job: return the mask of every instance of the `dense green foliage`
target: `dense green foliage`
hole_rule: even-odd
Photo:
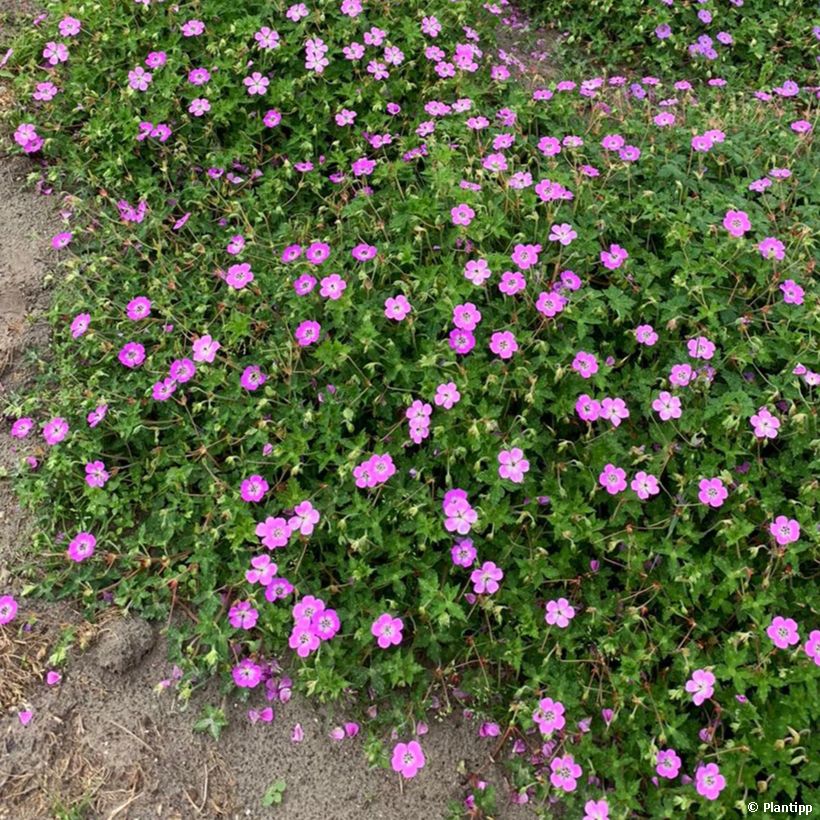
[[[323,698],[371,690],[383,716],[406,735],[434,696],[476,709],[512,743],[515,784],[539,802],[558,793],[577,817],[587,800],[607,799],[611,816],[733,815],[749,799],[794,799],[820,778],[810,714],[817,697],[817,513],[818,492],[816,227],[820,211],[813,133],[817,103],[811,90],[783,88],[756,97],[742,85],[678,84],[679,74],[631,87],[601,78],[531,91],[513,81],[493,51],[495,16],[474,3],[369,2],[361,16],[344,15],[336,3],[313,3],[307,18],[290,21],[283,3],[201,1],[195,8],[65,1],[15,49],[16,126],[31,123],[44,144],[18,143],[51,160],[46,180],[77,191],[64,284],[56,295],[54,362],[46,384],[5,408],[9,418],[67,419],[65,439],[30,447],[38,468],[21,465],[21,492],[41,517],[36,546],[49,571],[37,588],[161,616],[183,606],[198,619],[179,641],[188,673],[258,667],[286,652],[296,600],[313,594],[337,613],[341,630],[295,663],[301,685]],[[589,12],[586,35],[615,37],[624,53],[644,43],[637,1],[600,26]],[[256,528],[268,518],[288,517],[307,499],[321,517],[267,551]],[[246,574],[257,554],[270,555],[296,594],[272,602]],[[42,51],[65,13],[82,21],[66,62],[44,74]],[[452,344],[454,308],[469,303],[481,312],[472,350],[459,353]],[[746,2],[750,16],[765,6],[784,32],[804,31],[803,5]],[[357,487],[358,467],[375,454],[390,454],[397,472],[377,487]],[[433,44],[449,57],[476,41],[475,64],[441,77],[426,49]],[[541,735],[532,714],[545,696],[564,704],[566,727]],[[341,298],[296,292],[293,280],[336,274],[347,284]],[[465,490],[476,520],[459,534],[443,512],[454,488]],[[383,612],[403,619],[402,643],[381,649],[370,627]],[[555,755],[571,755],[584,771],[574,788],[549,785]],[[801,643],[777,649],[767,631],[776,616],[797,621]],[[358,63],[341,50],[375,25],[388,35]],[[727,784],[718,797],[694,788],[698,768],[717,763]],[[695,706],[685,685],[696,670],[712,670],[715,694]],[[322,35],[331,61],[321,74],[305,67],[305,40]],[[142,91],[129,85],[129,73],[160,49],[166,58]],[[681,775],[652,785],[659,749],[682,757]],[[238,601],[249,601],[260,616],[251,629],[235,628],[228,614]],[[283,260],[286,247],[328,245],[327,261]],[[544,622],[547,603],[562,599],[575,610],[566,628]],[[366,67],[389,45],[403,56],[378,80]],[[456,566],[450,551],[466,535],[479,554],[473,567]],[[584,395],[620,413],[584,422],[578,406]],[[504,475],[498,457],[520,447],[529,469]],[[196,374],[163,387],[170,366],[194,356]],[[489,561],[504,573],[497,591],[470,574]],[[740,22],[734,59],[748,63],[757,51]],[[31,92],[46,78],[60,86],[53,100],[31,103]],[[282,35],[278,49],[260,49],[255,34],[267,25]],[[402,295],[412,307],[402,319],[386,316],[386,300]],[[206,334],[221,344],[211,362],[192,353]],[[781,539],[771,527],[781,515],[798,526],[798,537]],[[125,367],[120,354],[129,343],[143,346],[144,362]],[[96,551],[78,562],[76,534],[93,534]],[[587,379],[574,364],[581,353],[594,354],[598,370]],[[461,396],[451,409],[433,399],[450,382]],[[773,438],[760,434],[760,407],[779,422]],[[655,405],[675,396],[681,412],[665,421]],[[703,502],[707,479],[728,492],[718,503]],[[318,343],[299,342],[305,321],[321,325]],[[606,489],[607,466],[625,471],[624,487]],[[507,358],[492,336],[511,333],[518,348]],[[100,488],[84,480],[97,461],[109,476]],[[270,78],[264,94],[248,94],[253,71]],[[266,479],[261,500],[247,501],[251,476]],[[190,17],[204,21],[205,32],[187,37],[181,28]],[[422,18],[435,14],[443,31],[425,35]],[[743,212],[749,228],[729,228],[729,211]],[[344,109],[358,113],[352,128],[335,120]],[[92,427],[85,416],[104,404],[108,413]],[[194,86],[190,72],[205,67],[211,79]],[[350,251],[362,244],[378,251],[358,261]],[[529,265],[518,246],[542,246]],[[409,407],[430,424],[407,425]],[[190,107],[204,97],[211,107],[199,116]],[[136,315],[139,298],[150,300],[149,315]],[[148,135],[167,123],[167,139]]]

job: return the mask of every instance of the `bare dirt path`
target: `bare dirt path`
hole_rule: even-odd
[[[412,820],[446,817],[448,801],[464,799],[463,771],[474,771],[486,762],[496,740],[477,738],[477,723],[454,716],[440,722],[431,717],[429,734],[422,738],[428,765],[400,792],[397,775],[367,768],[361,737],[332,742],[327,733],[345,719],[337,707],[335,716],[298,697],[277,707],[273,722],[250,724],[246,705],[222,699],[215,681],[195,696],[183,712],[172,687],[156,692],[157,683],[171,676],[160,626],[124,618],[114,610],[92,625],[70,606],[20,598],[20,610],[12,628],[0,628],[0,819],[35,820],[42,818],[288,818],[292,820]],[[24,391],[39,357],[47,356],[48,330],[40,315],[47,307],[57,255],[50,247],[50,237],[63,228],[57,196],[45,197],[26,185],[26,176],[37,169],[26,159],[4,156],[8,136],[2,135],[0,153],[0,408],[14,394]],[[20,509],[8,479],[27,454],[8,434],[8,420],[0,418],[0,594],[21,592],[20,565],[32,524]],[[0,59],[6,51],[12,25],[29,24],[33,8],[21,0],[0,0]],[[205,704],[224,704],[230,722],[218,743],[192,729]],[[59,686],[47,686],[43,679],[51,652],[70,637],[72,644]],[[268,786],[279,779],[287,783],[282,805],[266,810],[259,801]],[[483,777],[499,786],[499,804],[504,807],[507,797],[500,770],[490,764]],[[524,807],[506,806],[495,816],[509,819],[533,816]],[[290,737],[297,723],[304,729],[304,741],[295,744]],[[34,715],[26,726],[20,721],[20,711]],[[268,705],[260,695],[252,705],[258,709]],[[0,104],[9,98],[0,81]]]

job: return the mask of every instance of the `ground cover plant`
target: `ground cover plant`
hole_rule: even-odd
[[[72,186],[76,201],[54,245],[66,249],[66,279],[51,311],[56,332],[53,367],[41,387],[5,407],[11,433],[28,449],[19,474],[22,497],[41,515],[35,550],[48,569],[32,588],[161,617],[183,609],[193,621],[177,638],[183,690],[211,670],[229,686],[282,698],[285,656],[293,682],[322,699],[358,691],[368,726],[394,728],[393,743],[372,746],[373,757],[410,780],[426,764],[421,722],[430,709],[467,709],[483,736],[510,760],[516,802],[565,806],[575,816],[729,816],[752,799],[804,799],[819,773],[811,721],[820,657],[817,605],[818,385],[816,90],[798,72],[762,89],[717,77],[600,74],[529,88],[514,81],[519,59],[493,47],[506,8],[469,2],[155,3],[66,3],[56,3],[10,59],[20,100],[13,125],[16,148],[42,163],[40,185]],[[22,602],[5,597],[0,606],[8,630]],[[465,808],[478,817],[486,798],[477,785]]]

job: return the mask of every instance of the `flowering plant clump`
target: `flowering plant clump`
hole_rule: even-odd
[[[359,692],[366,728],[391,725],[394,744],[376,757],[404,779],[422,778],[436,763],[417,736],[426,710],[456,705],[480,719],[478,734],[509,754],[514,802],[563,803],[575,816],[729,816],[750,795],[788,801],[820,777],[810,729],[820,654],[816,577],[818,315],[815,226],[820,215],[814,142],[817,90],[800,77],[757,96],[736,81],[699,80],[688,68],[663,78],[598,74],[531,87],[512,81],[517,58],[494,44],[506,4],[427,2],[197,3],[196,13],[171,3],[62,2],[14,48],[16,150],[43,162],[43,185],[72,184],[64,284],[54,300],[54,359],[40,386],[3,408],[21,459],[21,496],[41,515],[35,550],[48,567],[38,589],[164,617],[181,607],[196,618],[178,633],[177,659],[189,678],[215,671],[238,693],[272,688],[276,658],[287,652],[295,684],[324,699]],[[9,629],[25,600],[2,598],[0,627]]]

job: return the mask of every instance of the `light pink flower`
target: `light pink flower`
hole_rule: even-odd
[[[704,669],[698,669],[693,672],[691,678],[685,683],[685,691],[693,695],[692,700],[695,705],[700,705],[714,694],[714,686],[716,679],[714,675],[711,671]]]
[[[784,649],[799,643],[798,625],[793,619],[780,616],[775,616],[767,630],[767,634],[777,648]]]
[[[790,519],[783,515],[779,515],[770,525],[770,532],[780,546],[784,546],[797,541],[800,536],[800,527],[798,522],[794,519]]]
[[[499,582],[503,579],[504,573],[494,562],[485,561],[480,568],[473,570],[470,579],[473,584],[473,592],[476,594],[494,594],[499,588]]]
[[[516,447],[506,451],[501,451],[498,455],[498,463],[499,461],[498,473],[501,478],[508,479],[514,483],[522,483],[524,479],[524,475],[529,471],[529,462],[524,457],[523,451]]]
[[[574,607],[572,607],[567,599],[562,597],[556,600],[551,600],[547,602],[546,607],[545,620],[548,625],[555,625],[561,628],[567,628],[570,620],[574,618],[576,613]]]
[[[398,645],[402,642],[402,638],[403,622],[401,618],[395,618],[388,613],[383,613],[371,624],[371,633],[377,640],[378,646],[383,649],[387,649],[391,646]]]

